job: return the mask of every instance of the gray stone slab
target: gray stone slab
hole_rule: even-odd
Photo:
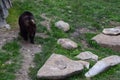
[[[92,40],[94,40],[99,44],[104,47],[108,47],[114,50],[119,51],[120,51],[120,35],[114,36],[107,35],[100,33],[102,34],[99,34],[92,38]]]
[[[120,64],[120,56],[114,55],[104,58],[96,63],[85,75],[87,77],[92,77],[104,71],[110,67],[115,65]]]
[[[84,66],[89,67],[89,63],[84,61],[75,61],[68,58],[62,55],[56,54],[52,54],[50,57],[40,69],[37,74],[38,79],[39,78],[52,79],[62,79],[77,73],[84,69]]]

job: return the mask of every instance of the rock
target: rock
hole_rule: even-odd
[[[64,31],[65,31],[65,32],[69,30],[70,28],[69,24],[63,21],[59,21],[55,23],[55,26]]]
[[[68,49],[73,49],[78,47],[77,43],[76,43],[69,39],[65,38],[62,38],[58,40],[57,43],[61,45],[63,48]]]
[[[112,56],[111,56],[104,58],[96,63],[85,75],[87,77],[92,77],[100,73],[100,72],[104,72],[102,71],[106,70],[106,68],[108,68],[112,66],[116,65],[120,63],[120,56],[114,55]]]
[[[11,60],[9,60],[5,62],[5,64],[9,64],[9,65],[13,63],[13,61]]]
[[[11,28],[9,24],[6,24],[5,27],[7,30],[10,30]]]
[[[108,47],[114,50],[119,51],[120,51],[120,35],[117,36],[113,36],[107,35],[100,33],[102,34],[99,34],[92,38],[92,40],[94,40],[99,44],[104,47]]]
[[[120,28],[116,28],[118,27],[114,28],[105,28],[103,31],[104,34],[109,35],[116,35],[120,34]]]
[[[50,57],[41,68],[38,72],[37,75],[38,78],[41,79],[39,78],[52,79],[62,79],[77,73],[84,69],[84,65],[85,66],[88,68],[89,67],[89,63],[84,61],[74,61],[62,55],[58,54],[52,54]]]
[[[29,52],[30,52],[30,49],[26,50]]]
[[[43,46],[39,45],[37,46],[40,48]]]
[[[98,56],[89,51],[84,51],[86,52],[82,52],[75,57],[82,60],[91,60],[89,59],[96,61],[98,60]]]
[[[6,30],[10,30],[11,28],[9,24],[6,23],[2,25],[0,23],[1,27],[0,28]]]

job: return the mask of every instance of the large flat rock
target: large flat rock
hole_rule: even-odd
[[[62,55],[56,54],[52,54],[50,57],[45,63],[39,71],[38,70],[37,76],[38,78],[53,79],[62,79],[67,77],[73,74],[75,74],[79,72],[84,69],[84,66],[89,67],[89,63],[84,61],[75,61],[68,58]]]
[[[120,51],[120,35],[114,36],[107,35],[100,33],[102,34],[99,34],[91,39],[96,41],[96,42],[104,47],[109,47],[114,50],[119,51]]]

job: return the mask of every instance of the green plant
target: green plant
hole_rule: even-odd
[[[20,47],[20,46],[16,41],[12,41],[12,42],[7,43],[1,48],[4,50],[0,50],[0,79],[3,80],[14,80],[16,76],[15,75],[16,71],[20,68],[21,56],[19,51]]]

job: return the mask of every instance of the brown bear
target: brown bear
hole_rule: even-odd
[[[21,14],[19,18],[19,23],[18,21],[20,29],[20,34],[23,38],[25,41],[31,40],[30,41],[30,43],[34,44],[34,39],[36,31],[36,26],[33,14],[31,12],[27,11],[25,11],[25,12]]]

